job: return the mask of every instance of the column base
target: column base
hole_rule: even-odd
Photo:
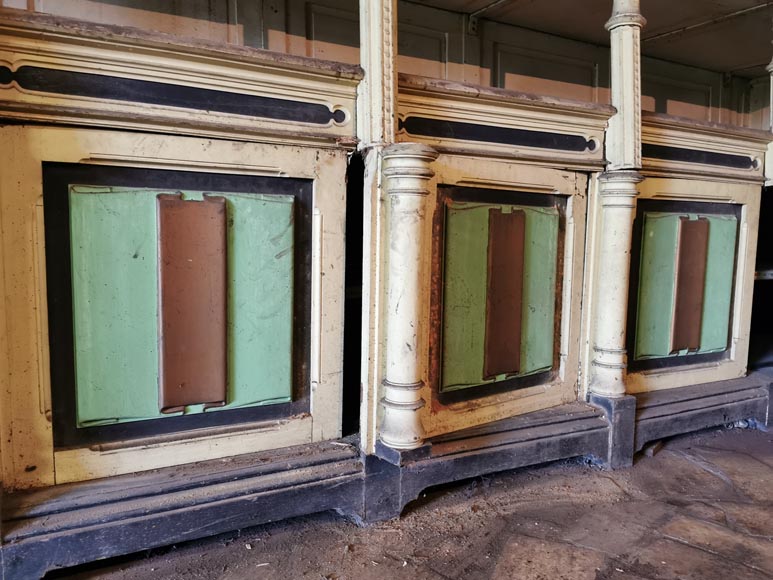
[[[636,406],[636,398],[629,395],[614,397],[595,394],[590,395],[590,404],[602,410],[609,424],[607,454],[601,461],[602,465],[610,469],[617,469],[631,466],[633,462]]]
[[[381,439],[376,442],[375,454],[376,456],[396,466],[402,466],[409,462],[428,458],[431,453],[431,444],[426,442],[422,443],[419,447],[403,449],[394,448],[385,443]]]
[[[600,409],[583,403],[571,403],[432,438],[420,448],[411,450],[397,450],[380,443],[376,449],[377,456],[365,457],[366,470],[363,521],[367,523],[397,517],[406,505],[419,497],[422,491],[429,487],[516,468],[582,456],[597,461],[608,456],[609,426]]]

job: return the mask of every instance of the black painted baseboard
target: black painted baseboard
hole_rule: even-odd
[[[631,465],[633,454],[650,441],[741,420],[751,420],[752,425],[765,430],[771,426],[771,397],[773,371],[755,371],[746,378],[616,398],[592,397],[589,404],[576,402],[433,438],[418,450],[398,451],[379,444],[376,455],[362,457],[354,440],[320,443],[147,472],[5,495],[2,508],[2,580],[35,579],[52,570],[212,535],[300,515],[333,510],[367,523],[396,517],[428,487],[505,470],[579,456],[588,457],[612,469]]]
[[[397,517],[408,503],[417,498],[424,489],[436,485],[520,467],[580,456],[591,456],[603,461],[607,454],[609,426],[601,410],[582,403],[572,403],[433,438],[422,448],[405,452],[396,451],[382,446],[377,449],[377,457],[369,458],[365,490],[365,521],[376,521]],[[384,488],[392,490],[389,498],[384,497]]]
[[[771,387],[773,376],[761,371],[756,371],[743,378],[706,384],[636,394],[636,422],[634,451],[639,451],[649,442],[667,437],[731,423],[742,420],[752,420],[756,426],[770,425]]]
[[[362,509],[362,485],[363,471],[359,453],[354,445],[335,442],[317,444],[243,456],[229,460],[219,460],[144,473],[52,487],[42,490],[3,496],[3,578],[9,580],[32,580],[51,570],[208,536],[290,517],[334,509],[346,513],[360,513]]]

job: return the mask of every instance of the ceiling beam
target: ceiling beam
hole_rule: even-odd
[[[773,6],[773,1],[768,1],[763,4],[739,10],[710,19],[669,31],[656,34],[642,39],[642,43],[654,41],[664,38],[682,34],[695,29],[709,26],[745,15],[751,13],[765,9]]]
[[[769,61],[765,61],[761,62],[757,62],[752,64],[743,64],[735,67],[727,72],[729,74],[736,74],[741,73],[748,70],[755,69],[764,69],[769,63]]]

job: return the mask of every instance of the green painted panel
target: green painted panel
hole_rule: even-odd
[[[79,427],[165,417],[158,411],[158,256],[156,197],[159,193],[181,193],[177,191],[74,186],[70,188],[74,330],[76,367],[77,414]],[[219,193],[227,199],[228,222],[229,331],[228,335],[229,363],[228,405],[207,412],[239,407],[280,403],[291,401],[292,369],[294,258],[293,196]],[[181,192],[186,200],[201,200],[204,192]],[[190,406],[185,413],[203,412],[202,406]]]
[[[150,418],[158,415],[157,287],[157,248],[155,195],[146,191],[87,188],[72,186],[69,193],[70,203],[74,342],[77,403],[77,423],[78,427]]]
[[[553,364],[556,285],[559,214],[557,208],[537,208],[526,206],[500,205],[452,202],[446,211],[443,310],[443,343],[441,391],[451,391],[504,380],[505,375],[489,380],[483,380],[485,336],[489,210],[496,207],[507,213],[516,209],[524,210],[526,217],[521,355],[521,375],[533,374],[551,368]]]
[[[675,274],[679,219],[681,214],[671,214],[647,212],[644,216],[640,265],[634,359],[643,359],[670,355],[672,317],[675,295]]]
[[[518,208],[526,211],[525,249],[521,354],[521,375],[530,374],[550,369],[553,365],[554,357],[556,280],[559,216],[557,208]]]
[[[287,402],[291,401],[292,373],[294,242],[293,211],[293,196],[279,195],[226,194],[229,220],[228,231],[228,252],[229,370],[228,403],[223,409],[259,404]]]
[[[733,216],[701,216],[709,219],[709,235],[708,252],[700,344],[699,353],[722,351],[727,348],[735,258],[737,230],[737,218]]]
[[[734,216],[690,214],[691,219],[704,218],[709,219],[709,236],[703,309],[702,313],[700,349],[694,353],[670,353],[670,341],[675,290],[675,270],[679,219],[685,213],[645,213],[642,244],[635,350],[636,359],[719,352],[727,348],[730,316],[738,219]]]
[[[476,204],[453,203],[446,210],[443,311],[442,391],[450,391],[483,383],[483,370],[486,314],[487,259],[489,209],[494,206]]]

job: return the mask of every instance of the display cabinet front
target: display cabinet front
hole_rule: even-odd
[[[429,366],[429,400],[427,422],[431,436],[576,400],[577,396],[577,365],[581,278],[583,247],[586,177],[582,174],[498,161],[442,155],[435,164],[437,186],[432,227],[432,283],[430,291]]]
[[[634,230],[629,303],[628,340],[628,390],[633,393],[740,377],[746,373],[749,325],[759,202],[759,187],[751,184],[716,182],[682,179],[648,178],[641,185]]]
[[[383,186],[390,213],[385,227],[389,240],[386,273],[374,272],[372,283],[384,285],[385,304],[365,309],[366,315],[384,326],[385,345],[375,355],[384,359],[380,416],[375,412],[376,398],[364,401],[363,428],[365,450],[374,449],[377,436],[386,447],[409,450],[434,437],[577,401],[587,195],[603,165],[604,130],[613,108],[402,74],[399,78],[397,145],[386,150]],[[373,363],[365,379],[372,382],[382,369]]]
[[[79,129],[8,127],[2,130],[3,153],[7,163],[0,185],[3,213],[3,262],[8,291],[5,313],[13,339],[8,364],[14,380],[3,394],[3,418],[13,437],[3,442],[4,483],[9,487],[53,484],[144,470],[338,437],[341,429],[341,345],[345,151]]]

